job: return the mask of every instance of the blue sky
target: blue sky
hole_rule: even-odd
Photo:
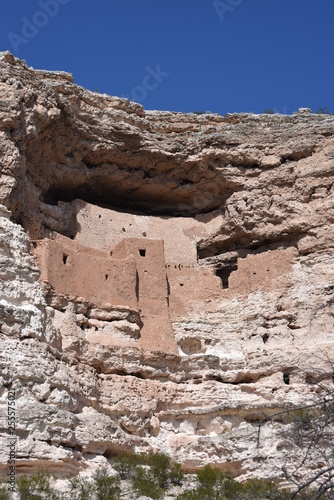
[[[301,107],[309,107],[313,110],[325,105],[334,113],[334,94],[333,90],[334,72],[333,58],[334,40],[334,0],[94,0],[14,0],[2,2],[0,25],[0,50],[9,50],[35,68],[42,69],[64,70],[73,73],[75,82],[90,89],[113,95],[125,96],[142,103],[145,109],[156,109],[188,112],[195,111],[210,111],[218,113],[252,111],[259,114],[264,108],[272,108],[279,112],[289,114]]]

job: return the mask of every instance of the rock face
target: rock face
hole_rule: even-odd
[[[223,116],[144,111],[141,106],[123,99],[90,92],[74,84],[70,73],[35,71],[8,53],[0,53],[0,201],[1,271],[0,319],[1,415],[6,416],[8,390],[16,390],[16,464],[20,471],[43,467],[60,472],[78,471],[121,450],[164,451],[191,468],[213,462],[244,476],[280,477],[282,465],[299,458],[303,452],[286,437],[286,422],[270,422],[259,427],[263,416],[309,399],[316,390],[311,377],[324,366],[323,354],[334,355],[334,118],[326,115],[311,115],[306,109],[291,116],[240,114]],[[1,470],[8,468],[6,419],[0,419]]]

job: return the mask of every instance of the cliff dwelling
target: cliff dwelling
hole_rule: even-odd
[[[112,306],[126,310],[137,320],[128,330],[128,335],[119,336],[119,331],[112,328],[106,317],[93,325],[84,321],[81,314],[77,315],[76,323],[88,336],[89,341],[102,341],[111,346],[135,346],[146,349],[182,354],[183,350],[174,339],[172,324],[195,309],[207,310],[209,304],[222,297],[235,295],[269,287],[273,280],[277,281],[291,272],[291,262],[296,250],[266,250],[246,258],[233,258],[233,264],[222,268],[202,263],[198,255],[198,242],[215,234],[223,222],[219,211],[194,217],[153,216],[133,214],[88,203],[79,199],[69,203],[61,201],[57,209],[74,214],[75,235],[68,237],[54,232],[44,239],[34,241],[34,248],[41,271],[41,281],[48,291],[49,297],[62,296],[79,310],[83,303],[93,303],[102,310]],[[186,354],[190,347],[185,343]]]
[[[203,304],[209,295],[213,299],[222,293],[222,284],[220,278],[216,276],[214,269],[206,268],[198,263],[197,242],[199,238],[214,232],[219,226],[221,219],[218,213],[210,216],[205,216],[183,218],[136,215],[104,208],[78,200],[73,202],[71,208],[76,214],[75,224],[77,231],[73,239],[55,233],[54,237],[35,241],[34,245],[41,271],[41,281],[50,288],[52,294],[62,295],[75,303],[89,301],[104,309],[107,305],[119,306],[132,312],[135,317],[140,316],[140,329],[136,335],[131,334],[123,339],[124,345],[134,345],[147,349],[154,349],[177,353],[178,349],[172,331],[172,324],[195,304]],[[103,325],[104,341],[111,345],[119,345],[121,340]]]

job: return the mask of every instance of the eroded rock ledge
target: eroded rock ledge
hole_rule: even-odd
[[[124,448],[138,451],[161,450],[192,467],[214,462],[244,475],[278,476],[292,446],[286,436],[284,422],[262,426],[262,440],[258,441],[258,424],[264,415],[312,397],[315,388],[310,378],[323,366],[322,353],[333,356],[334,324],[333,220],[334,117],[301,112],[291,116],[240,114],[223,116],[144,111],[140,105],[119,98],[93,93],[76,85],[68,73],[36,71],[8,53],[0,53],[1,276],[0,317],[1,352],[0,357],[1,404],[5,413],[8,388],[17,389],[17,465],[21,471],[40,467],[61,471],[79,470]],[[6,427],[1,420],[1,469],[6,470]],[[294,449],[295,460],[303,450]]]

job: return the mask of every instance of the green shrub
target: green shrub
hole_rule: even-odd
[[[118,500],[121,491],[120,486],[120,478],[111,476],[109,475],[107,467],[103,466],[96,470],[91,479],[75,476],[69,477],[68,479],[70,483],[70,496],[71,500],[90,500],[94,499],[99,500]]]
[[[70,496],[71,500],[91,500],[95,491],[95,487],[94,483],[86,478],[81,477],[77,476],[73,476],[68,478],[70,485]]]
[[[217,468],[207,465],[197,472],[197,478],[199,485],[195,490],[185,492],[177,497],[180,500],[197,500],[204,499],[217,500],[231,498],[235,495],[240,487],[238,483],[234,480],[232,475],[228,472],[222,472]]]
[[[164,454],[160,453],[154,453],[148,457],[148,464],[151,468],[151,471],[155,479],[161,488],[166,488],[169,478],[169,469],[171,461],[170,457]]]
[[[16,482],[20,500],[55,500],[59,499],[59,495],[56,492],[51,486],[51,482],[52,476],[48,473],[43,471],[39,471],[30,476],[24,475],[18,478]]]
[[[109,475],[107,467],[101,467],[94,473],[93,478],[95,485],[97,500],[118,500],[121,489],[120,488],[120,477],[113,477]]]
[[[169,478],[172,484],[177,485],[181,485],[184,479],[185,473],[182,468],[180,463],[173,462],[170,468],[169,474]]]
[[[242,483],[237,482],[229,472],[222,472],[210,466],[206,466],[196,474],[201,478],[201,483],[197,489],[190,491],[186,491],[178,496],[176,500],[268,500],[287,500],[291,497],[291,493],[287,490],[279,490],[273,482],[257,479],[252,479]],[[301,500],[310,500],[314,497],[314,493],[306,492],[297,495],[296,499]]]
[[[199,483],[199,487],[192,491],[185,492],[177,497],[177,500],[228,500],[262,500],[269,498],[273,500],[286,498],[278,490],[273,483],[256,479],[248,481],[244,483],[240,483],[235,480],[230,472],[222,472],[216,468],[208,465],[197,472],[197,478]]]
[[[210,496],[210,492],[202,488],[198,488],[195,490],[187,491],[182,493],[177,496],[177,500],[205,500],[209,499],[212,500],[213,496]]]
[[[220,478],[221,474],[220,470],[209,465],[207,465],[197,472],[197,478],[200,485],[200,488],[207,489],[212,489],[216,484]]]
[[[264,500],[269,498],[273,500],[278,500],[284,498],[284,491],[280,492],[277,488],[274,483],[268,481],[257,479],[251,479],[241,484],[242,498],[246,500]]]
[[[10,492],[5,484],[1,484],[0,487],[0,500],[9,500],[13,497],[12,496]]]
[[[147,464],[147,456],[133,453],[122,452],[111,460],[110,461],[111,466],[119,473],[121,479],[127,479],[132,477],[135,471],[136,466],[142,464]]]
[[[225,472],[221,472],[218,483],[218,490],[224,494],[227,499],[231,499],[238,498],[242,491],[242,484],[236,481],[230,471]],[[239,497],[242,498],[242,496]]]
[[[162,487],[161,489],[159,482],[154,474],[151,470],[144,470],[141,466],[137,466],[134,475],[132,479],[132,484],[134,489],[138,494],[149,497],[155,500],[159,500],[163,498],[165,491]]]
[[[118,456],[113,458],[110,462],[112,466],[119,474],[122,479],[133,479],[134,488],[143,494],[149,487],[157,497],[161,494],[161,490],[165,490],[170,482],[176,485],[181,485],[184,477],[184,472],[179,463],[172,463],[169,456],[162,453],[156,453],[149,455],[142,455],[130,453],[122,453]],[[148,472],[139,465],[148,465],[150,469]]]

